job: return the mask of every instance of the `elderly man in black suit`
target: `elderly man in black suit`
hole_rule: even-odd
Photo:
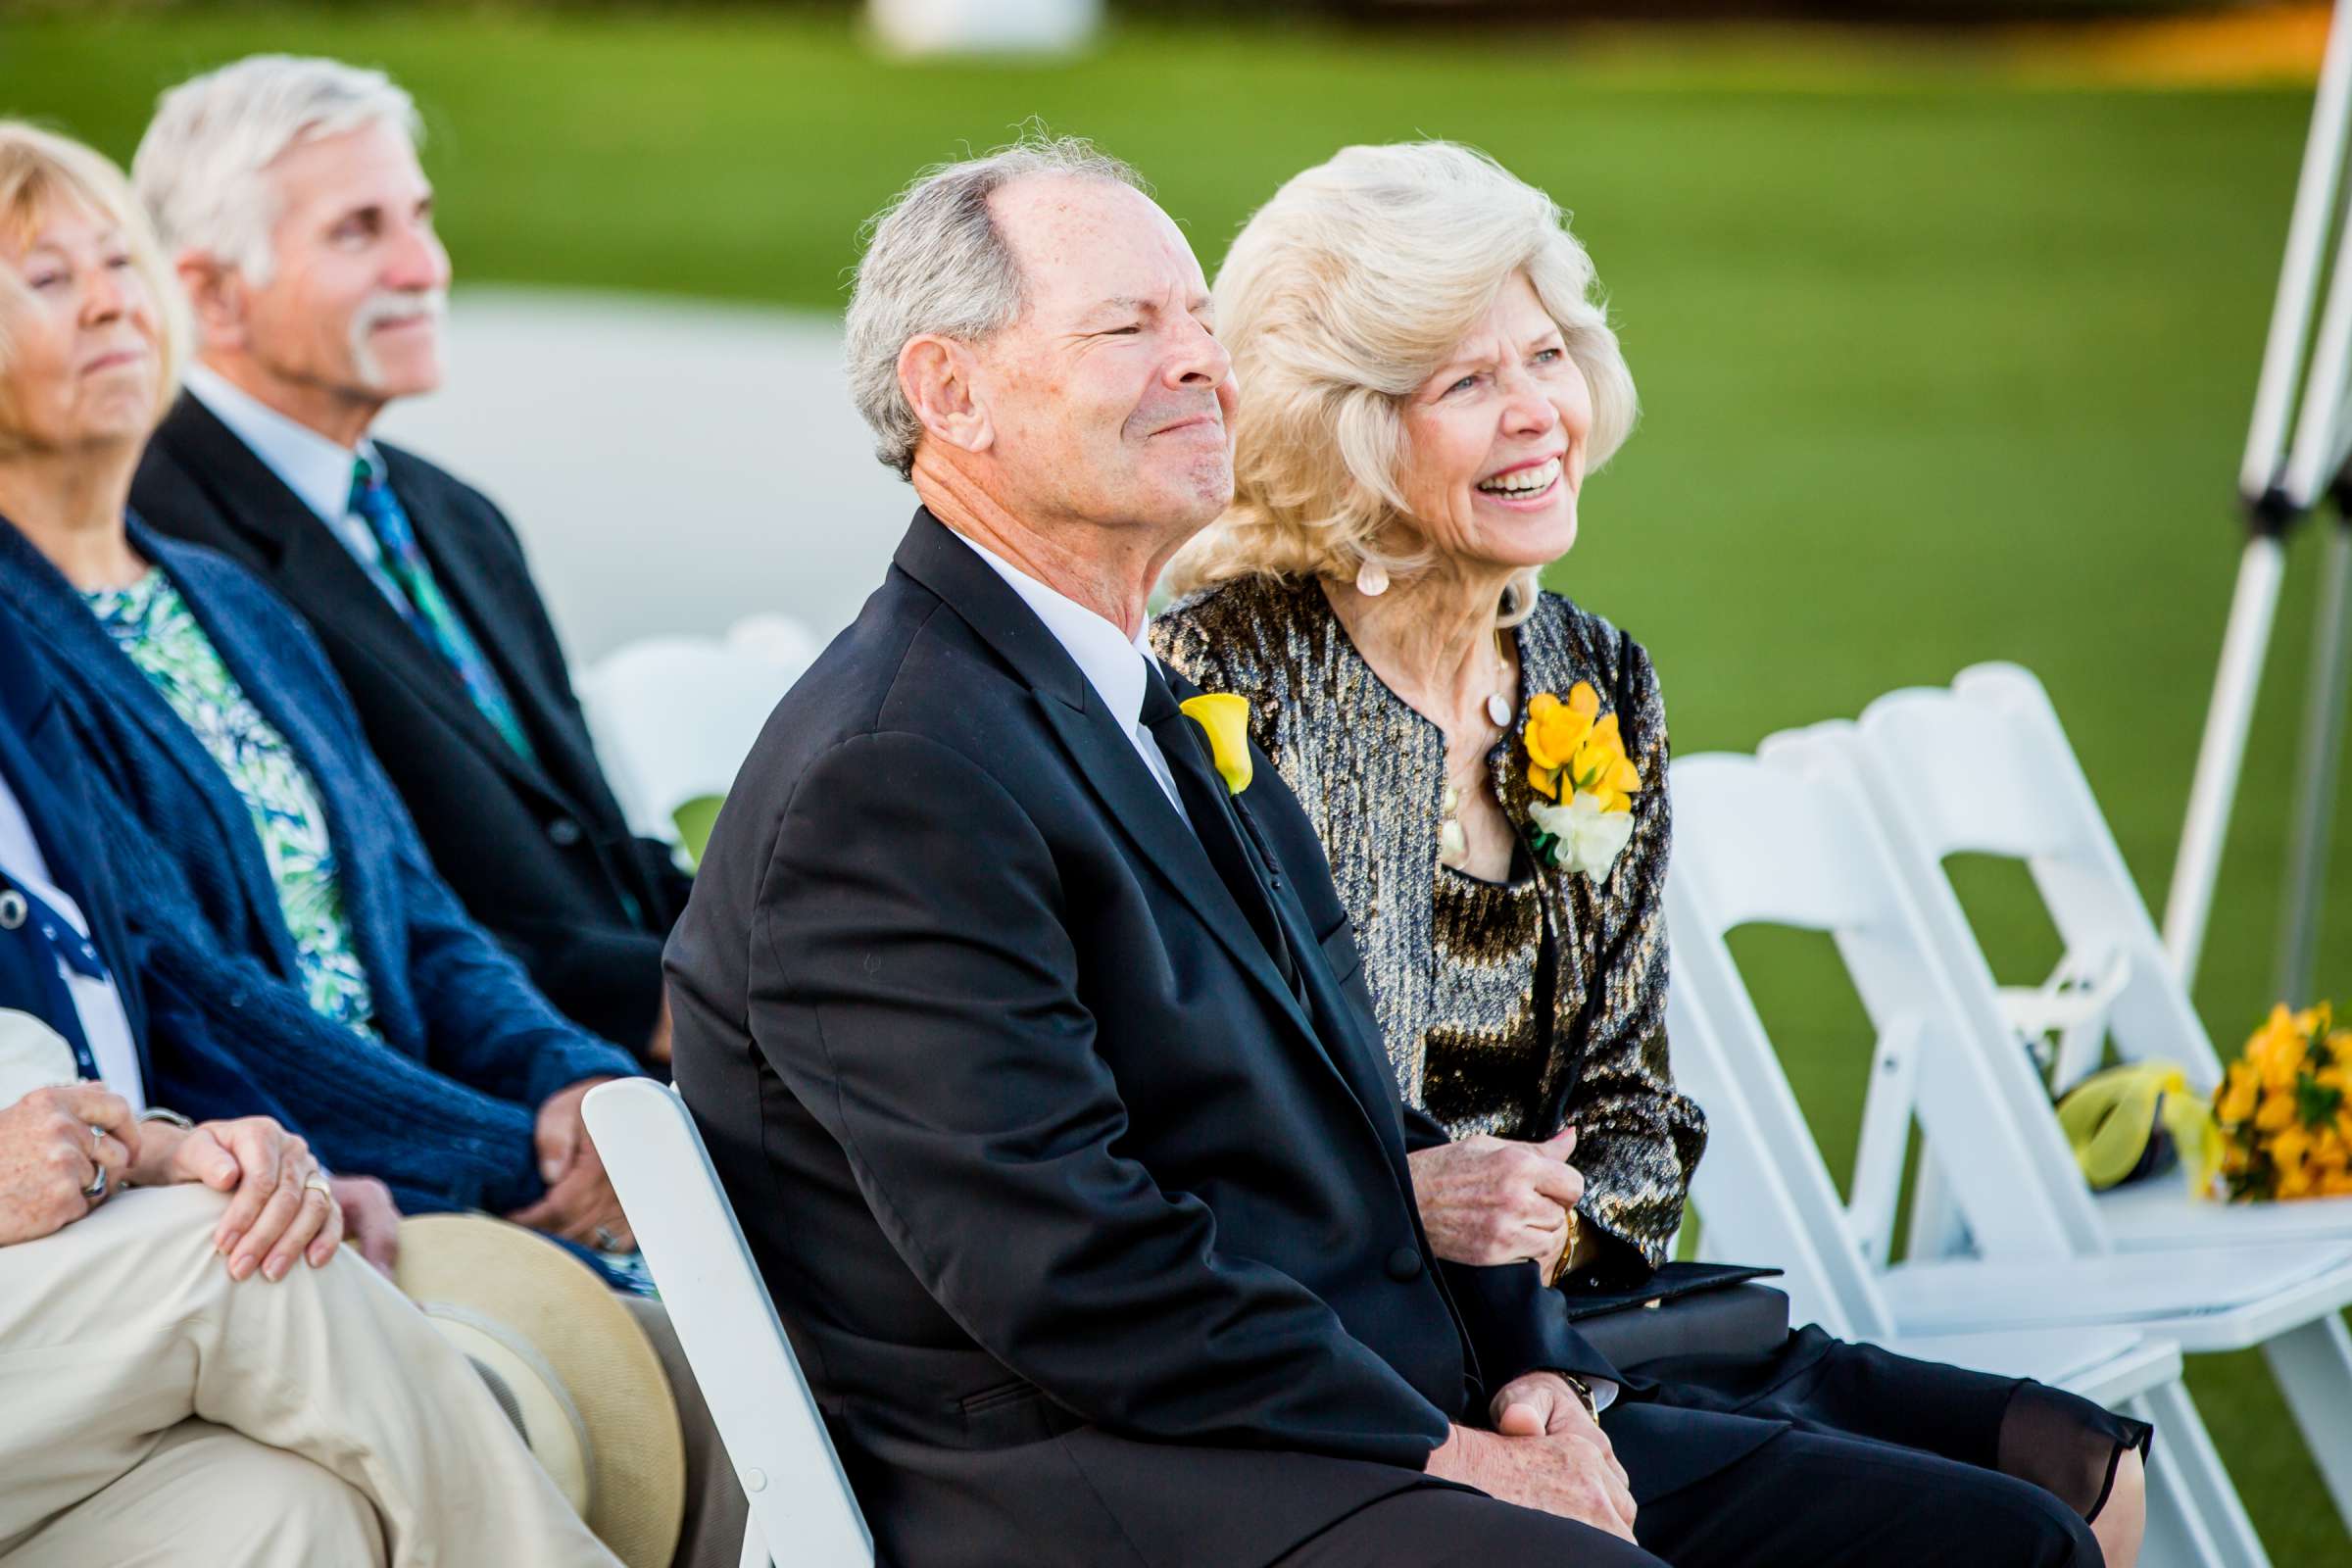
[[[167,93],[135,158],[134,182],[173,257],[194,312],[198,356],[184,395],[154,436],[133,485],[132,508],[157,529],[223,551],[257,571],[317,629],[433,858],[470,913],[524,962],[537,986],[575,1022],[662,1062],[669,1048],[659,954],[688,886],[662,846],[632,837],[596,760],[558,642],[512,526],[488,498],[418,457],[368,439],[370,423],[392,399],[432,391],[442,377],[439,333],[451,265],[432,225],[432,191],[416,161],[417,118],[408,95],[381,74],[329,62],[263,55],[198,77]]]
[[[1034,141],[933,172],[882,217],[860,268],[848,321],[852,385],[889,462],[923,501],[880,591],[779,707],[731,794],[670,951],[679,1084],[703,1127],[879,1540],[894,1568],[1572,1565],[1933,1562],[1955,1518],[1990,1511],[1991,1562],[2095,1563],[2097,1547],[2069,1510],[1919,1490],[1886,1466],[1838,1497],[1788,1423],[1668,1408],[1592,1350],[1528,1263],[1474,1269],[1437,1262],[1416,1215],[1407,1150],[1443,1135],[1401,1111],[1350,933],[1307,818],[1247,739],[1206,742],[1192,689],[1144,651],[1145,600],[1164,561],[1229,500],[1234,387],[1188,244],[1125,167],[1081,143]]]

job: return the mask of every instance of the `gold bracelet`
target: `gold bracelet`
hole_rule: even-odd
[[[1544,1283],[1546,1287],[1556,1286],[1574,1266],[1583,1235],[1581,1215],[1571,1208],[1566,1215],[1566,1238],[1558,1257],[1548,1271]]]

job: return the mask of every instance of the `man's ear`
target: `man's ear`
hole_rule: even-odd
[[[245,343],[249,290],[241,271],[206,251],[190,248],[176,257],[173,268],[190,308],[199,351],[242,348]]]
[[[898,375],[904,393],[929,438],[968,452],[983,452],[994,444],[993,424],[984,395],[976,383],[977,367],[966,345],[933,333],[912,337],[903,346],[898,362]]]

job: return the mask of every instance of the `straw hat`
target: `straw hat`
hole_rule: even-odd
[[[685,1496],[685,1455],[672,1391],[652,1345],[624,1305],[590,1268],[553,1242],[519,1226],[480,1215],[437,1214],[407,1218],[400,1227],[396,1281],[449,1342],[472,1361],[532,1450],[595,1533],[629,1568],[667,1568],[681,1532]]]

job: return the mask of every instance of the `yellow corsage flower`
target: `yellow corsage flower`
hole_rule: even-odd
[[[1605,875],[1632,835],[1631,799],[1643,785],[1639,771],[1625,752],[1617,713],[1600,714],[1598,695],[1590,683],[1579,681],[1564,700],[1547,692],[1531,698],[1522,737],[1528,760],[1527,782],[1542,799],[1530,808],[1538,827],[1534,849],[1552,863],[1595,877]]]
[[[1551,693],[1539,694],[1529,701],[1529,716],[1523,733],[1533,771],[1554,774],[1568,764],[1594,727],[1598,698],[1589,683],[1579,682],[1572,690],[1566,704]],[[1555,781],[1549,787],[1538,784],[1539,791],[1556,799],[1557,790]]]
[[[1248,735],[1249,705],[1247,699],[1230,693],[1206,693],[1184,700],[1179,709],[1200,726],[1209,740],[1214,767],[1226,784],[1230,795],[1238,795],[1247,789],[1252,780],[1253,770]]]

